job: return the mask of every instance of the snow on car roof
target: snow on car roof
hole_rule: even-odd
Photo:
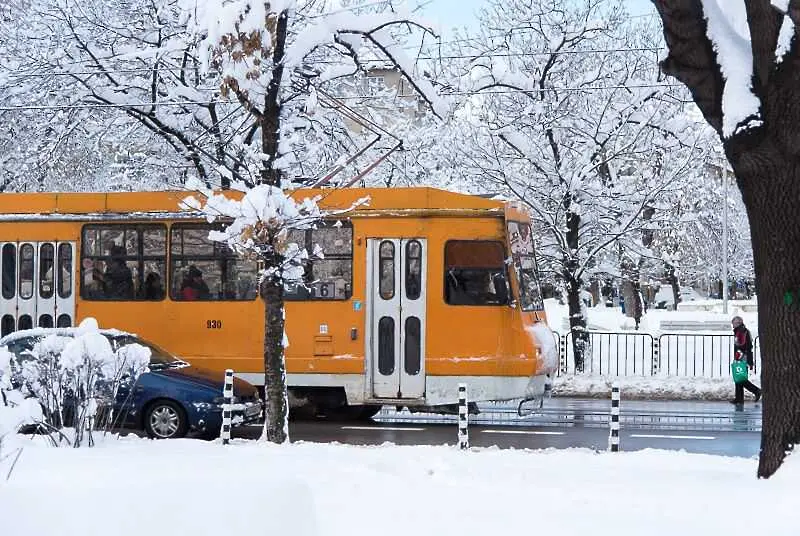
[[[0,346],[4,346],[19,339],[31,337],[45,337],[51,335],[58,335],[71,337],[76,335],[82,329],[79,327],[70,327],[68,328],[35,328],[16,331],[0,338]],[[115,329],[99,329],[99,333],[112,337],[125,336],[135,336],[135,334],[130,333]]]

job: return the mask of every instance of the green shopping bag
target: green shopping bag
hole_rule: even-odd
[[[731,364],[731,370],[734,382],[738,384],[748,380],[748,366],[746,360],[739,360],[741,361],[734,360]]]

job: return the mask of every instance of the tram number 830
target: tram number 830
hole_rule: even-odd
[[[207,329],[222,329],[222,321],[220,320],[207,320],[207,321],[206,325]]]

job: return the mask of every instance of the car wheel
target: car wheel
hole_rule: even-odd
[[[144,415],[144,425],[146,433],[150,438],[157,439],[167,439],[180,438],[185,436],[188,430],[188,424],[186,415],[182,407],[178,404],[170,400],[159,400],[150,405]]]

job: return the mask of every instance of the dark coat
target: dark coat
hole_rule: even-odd
[[[754,364],[753,349],[753,344],[751,335],[749,330],[742,324],[733,329],[735,339],[734,342],[734,347],[735,353],[739,353],[746,358],[749,367],[752,368]]]

